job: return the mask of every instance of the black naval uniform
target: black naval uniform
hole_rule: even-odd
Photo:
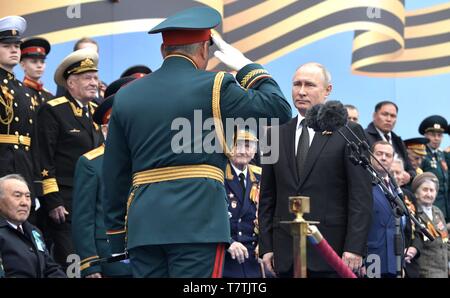
[[[34,183],[36,177],[31,149],[34,143],[33,139],[33,126],[35,119],[35,107],[32,92],[14,77],[16,76],[0,67],[0,177],[13,173],[22,175],[26,180],[32,194],[32,199],[36,195]],[[32,200],[32,207],[36,206],[34,200]]]
[[[64,266],[66,265],[66,256],[74,252],[71,236],[71,225],[73,181],[76,162],[81,155],[103,144],[104,139],[99,126],[93,122],[92,115],[96,107],[94,103],[89,103],[89,112],[88,116],[68,92],[65,97],[56,98],[45,103],[39,108],[38,115],[39,126],[38,131],[41,172],[43,188],[43,195],[42,204],[47,214],[56,207],[63,206],[69,213],[66,217],[66,222],[61,224],[56,223],[48,216],[47,220],[49,237],[55,243],[55,260]]]

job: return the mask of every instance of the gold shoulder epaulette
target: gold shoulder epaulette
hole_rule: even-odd
[[[103,146],[105,145],[101,145],[101,146],[94,149],[88,152],[83,155],[85,157],[89,160],[92,160],[104,154],[105,147]]]
[[[65,96],[61,97],[47,101],[48,104],[54,107],[55,106],[59,105],[63,103],[68,102],[68,100]]]
[[[255,165],[249,164],[248,166],[251,171],[256,174],[261,175],[262,173],[262,167],[257,166]]]

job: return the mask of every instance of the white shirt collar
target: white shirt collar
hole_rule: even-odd
[[[16,231],[18,227],[18,226],[7,220],[6,220],[8,224],[14,228]]]
[[[88,104],[84,105],[86,104],[84,104],[80,101],[76,99],[75,100],[78,104],[80,108],[81,106],[81,108],[85,106],[88,106]]]
[[[428,216],[430,220],[433,220],[432,207],[433,206],[425,206],[421,205],[423,212]]]
[[[384,141],[387,141],[384,136],[384,132],[383,132],[375,126],[375,130],[376,129],[378,133]],[[387,134],[390,138],[392,141],[392,136],[391,132],[388,132]]]
[[[242,171],[238,169],[238,168],[234,166],[234,164],[230,162],[230,163],[238,177],[239,177],[240,173],[243,173],[245,178],[247,178],[248,168],[248,167],[247,165],[243,171]]]

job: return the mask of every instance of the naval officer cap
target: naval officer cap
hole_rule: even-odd
[[[120,76],[121,78],[125,77],[132,76],[136,78],[140,78],[146,75],[147,74],[152,73],[152,70],[148,67],[145,65],[135,65],[126,69]]]
[[[98,55],[96,51],[90,48],[84,48],[71,53],[65,58],[63,60],[57,68],[55,72],[54,79],[55,83],[61,86],[66,86],[66,81],[70,75],[76,75],[81,74],[85,72],[93,71],[98,72],[97,64],[98,66]]]
[[[239,129],[237,132],[236,140],[239,141],[246,141],[257,142],[258,140],[257,136],[256,138],[256,134],[253,130],[247,129]]]
[[[25,19],[19,16],[8,16],[0,19],[0,43],[21,43],[21,36],[24,32],[26,28],[27,24]]]
[[[168,46],[185,45],[206,41],[211,39],[211,28],[215,27],[221,23],[221,17],[220,13],[211,7],[203,6],[198,6],[187,9],[170,16],[165,20],[156,26],[147,33],[151,34],[162,33],[163,43]]]

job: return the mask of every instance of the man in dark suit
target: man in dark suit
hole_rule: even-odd
[[[96,97],[98,85],[97,68],[98,57],[96,52],[89,49],[83,49],[72,53],[64,59],[58,67],[55,74],[55,82],[66,87],[67,91],[66,95],[46,102],[38,110],[38,138],[43,189],[43,195],[42,204],[49,216],[47,223],[48,235],[55,245],[54,250],[55,260],[65,267],[67,256],[73,252],[73,248],[71,236],[71,215],[73,180],[76,162],[81,155],[101,145],[104,139],[99,126],[93,122],[92,117],[96,106],[90,101]]]
[[[31,204],[31,196],[26,181],[20,175],[12,174],[0,178],[0,259],[3,263],[3,267],[6,277],[46,278],[49,277],[66,277],[60,266],[55,263],[49,253],[43,241],[43,236],[39,230],[27,221],[30,212]]]
[[[275,163],[263,165],[260,203],[259,208],[260,242],[260,253],[267,268],[274,269],[279,277],[293,277],[293,245],[289,226],[279,222],[293,220],[293,214],[289,214],[288,196],[302,195],[311,197],[311,212],[305,216],[306,219],[320,221],[318,228],[336,252],[351,269],[356,271],[362,265],[362,258],[366,252],[367,237],[371,218],[372,199],[370,178],[362,168],[353,165],[348,158],[349,153],[345,141],[339,133],[317,132],[306,126],[303,121],[307,110],[314,105],[323,103],[332,90],[330,74],[323,66],[317,63],[307,63],[297,69],[293,79],[292,95],[294,104],[300,114],[286,124],[272,130],[278,129],[280,149],[279,159]],[[336,275],[312,246],[308,245],[307,254],[308,275],[312,277],[335,277]],[[360,138],[364,138],[363,129],[357,124],[349,122],[349,126]],[[341,130],[348,138],[354,139],[346,130]],[[268,132],[269,138],[272,132]]]
[[[134,277],[220,277],[222,273],[225,244],[230,241],[230,229],[224,184],[224,172],[230,150],[227,146],[223,131],[226,118],[277,118],[283,123],[290,118],[291,110],[278,85],[261,65],[253,63],[237,50],[216,36],[211,36],[211,29],[221,23],[221,15],[215,10],[205,6],[191,8],[173,15],[152,29],[150,33],[163,33],[163,43],[160,49],[165,60],[158,70],[123,87],[116,95],[110,121],[103,166],[107,202],[105,206],[105,222],[112,245],[113,253],[122,252],[127,246]],[[219,48],[218,55],[238,70],[236,79],[230,74],[209,72],[205,70],[208,62],[211,37]],[[190,137],[179,139],[180,134],[199,121],[199,113],[201,118],[213,120],[215,128],[201,130]],[[211,144],[211,133],[216,136],[214,143],[223,145],[219,149]]]
[[[365,130],[365,133],[369,146],[372,146],[375,142],[383,140],[388,142],[393,145],[395,152],[405,161],[405,171],[403,174],[403,180],[409,182],[416,176],[416,172],[410,162],[406,148],[401,137],[394,133],[393,129],[396,123],[398,111],[398,106],[394,103],[390,101],[383,101],[376,104],[374,113],[373,114],[373,120]]]

